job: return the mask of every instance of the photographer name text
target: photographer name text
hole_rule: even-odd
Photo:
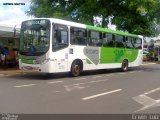
[[[3,3],[3,5],[25,5],[25,3]]]

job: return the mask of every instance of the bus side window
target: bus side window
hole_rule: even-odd
[[[115,40],[117,49],[118,48],[125,48],[124,40],[124,36],[116,35],[115,36]]]
[[[103,46],[106,47],[115,47],[114,35],[108,33],[104,33],[103,36]]]
[[[126,37],[126,48],[134,48],[133,39],[135,38],[130,37]]]
[[[102,35],[103,35],[102,32],[99,32],[99,39],[97,45],[98,46],[100,46],[101,47],[103,42]]]
[[[85,29],[72,27],[70,29],[70,41],[71,45],[87,45],[87,31]]]
[[[89,31],[88,44],[91,46],[102,46],[102,33],[101,32],[93,31]]]
[[[134,41],[134,45],[136,49],[142,49],[142,39],[138,38],[135,38]]]
[[[62,49],[68,46],[68,27],[64,25],[56,24],[55,23],[53,30],[53,35],[52,46],[52,50],[55,51]]]

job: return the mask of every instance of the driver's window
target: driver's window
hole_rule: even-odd
[[[56,24],[55,24],[53,28],[53,35],[52,46],[52,50],[55,51],[62,49],[68,46],[68,27],[64,25]]]

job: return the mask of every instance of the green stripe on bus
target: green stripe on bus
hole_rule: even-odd
[[[138,51],[137,49],[133,49],[117,48],[110,48],[102,47],[101,49],[100,58],[100,62],[101,64],[110,63],[123,63],[121,62],[125,59],[128,59],[129,62],[131,62],[135,61],[138,55]]]
[[[19,55],[19,59],[20,59],[22,63],[30,64],[34,64],[34,60],[30,60],[26,59],[24,55]]]

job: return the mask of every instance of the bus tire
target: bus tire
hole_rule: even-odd
[[[81,65],[79,61],[76,61],[72,63],[71,70],[71,76],[75,77],[79,76],[82,70],[82,69]]]
[[[126,72],[128,69],[128,60],[123,60],[121,70],[122,72]]]

